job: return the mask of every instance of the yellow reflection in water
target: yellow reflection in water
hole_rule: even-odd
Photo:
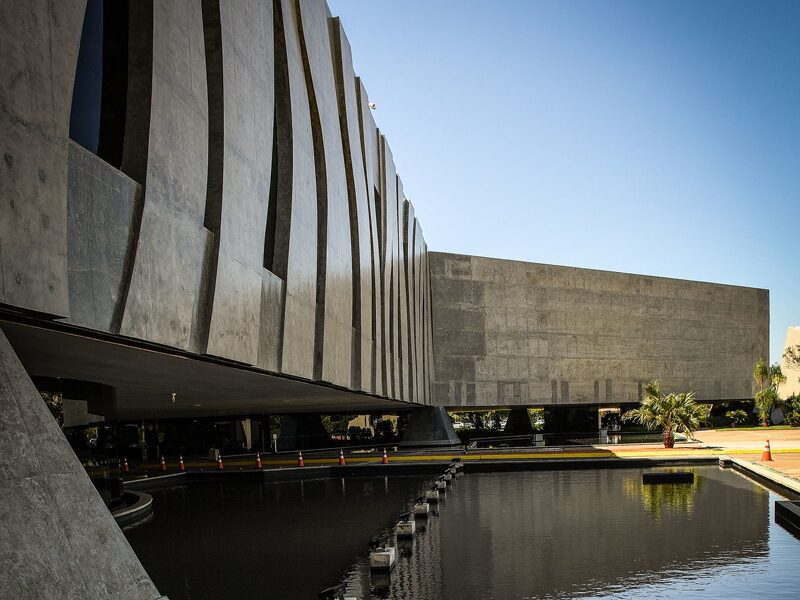
[[[643,484],[641,474],[637,477],[626,477],[623,482],[623,488],[626,495],[630,498],[640,498],[644,508],[653,519],[659,519],[664,511],[680,512],[691,514],[694,508],[694,497],[701,486],[702,479],[695,475],[693,483],[683,483]],[[674,469],[668,472],[676,472]]]

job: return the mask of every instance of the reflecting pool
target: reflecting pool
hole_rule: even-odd
[[[322,589],[341,584],[346,595],[361,599],[386,598],[433,600],[625,597],[630,598],[797,598],[800,585],[800,541],[774,523],[773,500],[782,498],[734,471],[705,467],[679,468],[696,472],[694,484],[642,485],[642,469],[607,469],[466,474],[456,480],[431,517],[417,523],[419,530],[412,542],[398,543],[399,559],[390,577],[370,574],[368,562],[369,543],[396,543],[390,532],[398,517],[430,481],[424,477],[354,478],[282,483],[235,483],[205,484],[154,491],[155,518],[124,532],[162,593],[174,600],[216,598],[315,598]]]
[[[154,516],[145,523],[124,529],[124,533],[160,592],[172,600],[188,600],[257,598],[282,600],[316,598],[320,591],[337,583],[378,532],[397,521],[397,516],[405,510],[409,500],[419,493],[428,479],[413,477],[326,479],[276,483],[236,482],[195,484],[148,492],[154,497]]]
[[[411,543],[399,545],[398,565],[390,577],[370,576],[367,560],[357,561],[344,581],[348,594],[360,598],[524,599],[539,598],[675,598],[798,598],[800,591],[800,542],[773,522],[773,501],[782,498],[735,472],[714,467],[680,468],[696,472],[694,484],[642,485],[642,469],[626,469],[470,474],[458,479],[435,514]]]

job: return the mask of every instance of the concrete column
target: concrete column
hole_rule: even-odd
[[[24,600],[38,598],[128,598],[140,600],[153,600],[161,597],[97,492],[1,330],[0,333],[0,430],[0,496],[3,500],[0,509],[0,554],[4,559],[0,575],[0,597]]]
[[[402,441],[400,445],[408,447],[419,446],[452,446],[462,444],[453,427],[451,420],[444,407],[419,407],[412,412]]]
[[[505,433],[509,435],[532,435],[535,433],[533,428],[527,408],[515,408],[510,411],[505,428]]]

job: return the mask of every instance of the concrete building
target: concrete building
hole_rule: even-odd
[[[39,0],[0,3],[0,258],[0,490],[5,501],[0,527],[0,552],[14,568],[0,570],[0,588],[17,598],[81,597],[154,598],[158,595],[108,516],[98,516],[97,500],[64,438],[51,423],[36,393],[53,385],[86,403],[85,413],[111,420],[286,413],[414,411],[406,441],[452,443],[456,438],[442,407],[615,404],[636,401],[642,381],[660,377],[670,388],[693,389],[705,400],[751,397],[748,377],[753,361],[766,354],[769,311],[767,291],[427,252],[421,224],[405,194],[389,143],[374,121],[365,85],[355,74],[347,36],[323,0],[136,0]],[[92,572],[75,565],[90,543],[75,532],[95,516],[103,547],[94,547]],[[52,528],[24,527],[30,514],[57,514]],[[45,540],[57,528],[60,545],[44,554]],[[120,572],[133,587],[120,586]]]
[[[694,391],[698,400],[711,401],[751,399],[754,395],[750,375],[754,361],[768,352],[769,299],[767,290],[452,254],[430,253],[435,356],[433,403],[449,407],[603,405],[640,402],[644,383],[659,378],[664,391]]]

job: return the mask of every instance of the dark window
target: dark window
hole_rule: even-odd
[[[128,71],[128,32],[129,10],[127,0],[87,0],[74,83],[71,109],[69,134],[71,139],[115,167],[121,167],[125,126]]]

